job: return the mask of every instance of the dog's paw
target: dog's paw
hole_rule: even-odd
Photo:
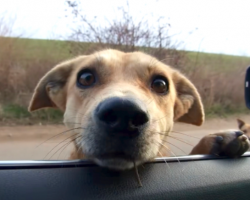
[[[226,130],[228,131],[223,131],[205,136],[200,141],[193,149],[191,153],[192,155],[195,154],[206,154],[220,156],[238,157],[242,155],[249,149],[250,145],[249,139],[243,132],[236,130]]]

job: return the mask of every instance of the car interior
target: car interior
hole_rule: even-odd
[[[97,166],[91,162],[85,161],[24,161],[0,162],[0,195],[1,199],[63,199],[61,200],[73,199],[136,199],[140,198],[145,199],[221,199],[248,199],[249,193],[250,177],[249,173],[250,153],[246,153],[239,159],[221,158],[210,156],[193,156],[170,158],[161,158],[157,159],[153,162],[147,163],[138,169],[142,187],[140,187],[134,171],[117,172],[108,170]]]

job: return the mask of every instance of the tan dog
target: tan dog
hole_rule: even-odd
[[[247,135],[248,138],[250,138],[250,124],[245,123],[243,120],[239,119],[237,119],[239,129],[246,135]]]
[[[30,104],[29,110],[32,111],[47,107],[60,108],[64,113],[64,124],[70,128],[75,128],[74,133],[78,135],[75,140],[75,151],[71,154],[71,159],[77,159],[88,158],[94,160],[98,165],[120,170],[132,168],[134,164],[138,165],[151,160],[160,155],[167,156],[163,143],[165,138],[171,132],[174,122],[182,122],[200,126],[204,120],[204,113],[201,99],[194,85],[183,75],[178,71],[166,65],[154,58],[141,52],[125,53],[115,50],[106,50],[85,56],[81,56],[59,64],[50,71],[39,81]],[[190,154],[228,154],[224,147],[231,141],[241,141],[237,143],[241,151],[236,150],[231,156],[240,156],[250,142],[236,131],[217,134],[203,138]]]

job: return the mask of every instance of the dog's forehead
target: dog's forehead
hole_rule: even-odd
[[[164,64],[155,58],[147,54],[140,52],[131,52],[127,53],[116,50],[105,50],[93,54],[91,55],[91,59],[93,63],[96,63],[101,64],[108,68],[128,68],[126,69],[136,68],[140,70],[142,70],[142,68],[146,70],[147,69],[151,71],[158,70],[169,72],[172,71],[170,67]]]
[[[99,62],[118,62],[122,60],[126,53],[116,50],[111,50],[111,49],[109,50],[105,50],[97,52],[93,54],[92,53],[92,58],[98,61]]]

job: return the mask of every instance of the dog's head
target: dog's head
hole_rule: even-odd
[[[78,135],[75,141],[78,151],[88,158],[92,159],[102,166],[117,169],[127,169],[133,167],[133,163],[139,164],[152,159],[156,157],[161,149],[164,142],[164,138],[169,134],[175,121],[183,122],[196,125],[201,125],[204,119],[203,106],[199,95],[193,84],[182,74],[150,56],[140,52],[126,53],[115,50],[105,50],[86,56],[80,56],[76,58],[62,63],[56,66],[43,77],[38,84],[33,95],[30,105],[29,110],[32,111],[47,107],[53,107],[58,108],[64,111],[64,123],[70,128],[79,128],[74,130]]]
[[[238,126],[241,131],[245,133],[245,135],[247,135],[250,139],[250,124],[248,124],[244,121],[240,119],[237,119]]]

